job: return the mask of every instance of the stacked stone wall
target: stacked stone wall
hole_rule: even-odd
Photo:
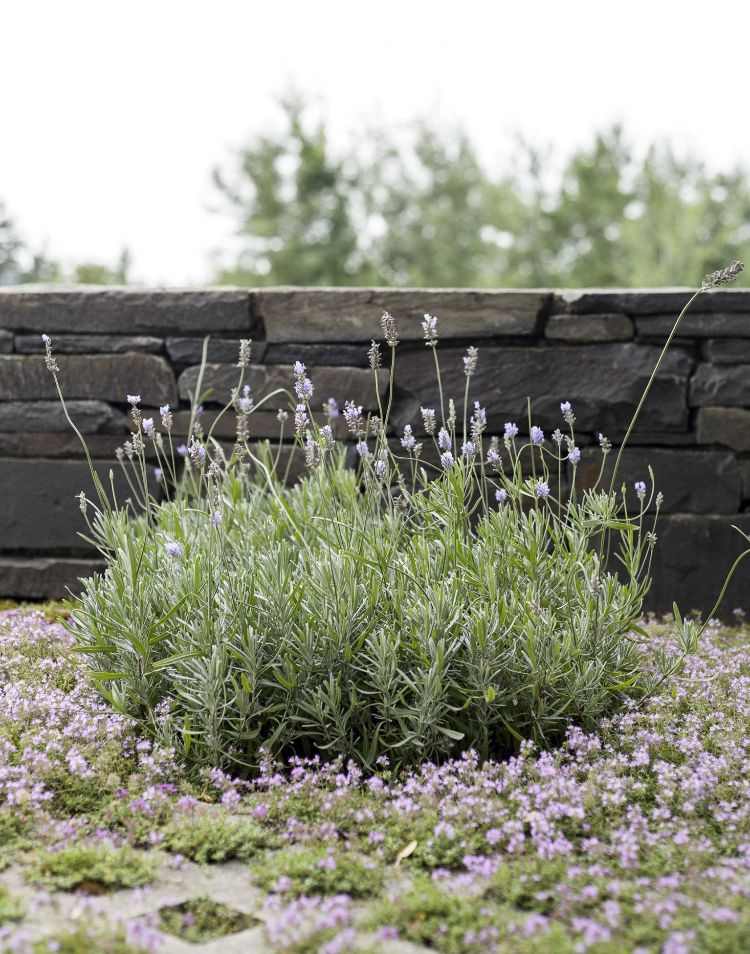
[[[96,556],[78,534],[84,529],[74,495],[91,485],[81,446],[67,424],[42,357],[41,333],[53,335],[66,398],[101,473],[106,477],[128,432],[126,393],[140,393],[146,414],[167,402],[175,408],[178,427],[187,423],[188,396],[196,380],[205,335],[209,335],[205,414],[209,422],[236,382],[239,339],[253,338],[251,380],[255,397],[291,381],[291,364],[299,358],[311,371],[319,402],[330,396],[374,409],[374,390],[366,353],[371,338],[379,336],[379,314],[388,309],[398,320],[400,336],[392,418],[394,434],[409,422],[420,432],[419,406],[436,402],[432,354],[424,347],[420,322],[425,311],[439,316],[441,365],[447,394],[463,395],[462,354],[470,343],[481,349],[471,396],[487,407],[491,433],[499,433],[505,420],[525,420],[527,395],[533,401],[534,421],[549,431],[558,425],[560,400],[574,403],[584,455],[578,475],[584,484],[595,481],[600,461],[594,433],[601,430],[615,443],[621,438],[675,316],[690,294],[685,290],[549,290],[501,291],[432,289],[212,289],[193,291],[24,287],[0,290],[0,595],[27,598],[57,597],[97,565]],[[665,611],[675,599],[685,608],[708,609],[742,543],[732,524],[750,533],[750,290],[718,290],[700,297],[684,321],[660,373],[623,460],[622,476],[629,484],[646,476],[649,463],[664,499],[650,607]],[[278,438],[277,400],[251,418],[254,438]],[[739,573],[727,596],[726,607],[750,607],[750,569]],[[234,423],[227,414],[216,434],[231,443]],[[388,373],[382,371],[378,386],[387,391]]]

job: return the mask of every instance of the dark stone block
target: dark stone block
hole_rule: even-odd
[[[551,340],[575,343],[589,342],[594,343],[613,341],[627,341],[634,337],[634,322],[626,315],[617,313],[581,315],[563,313],[552,315],[546,320],[545,337]]]
[[[77,595],[82,589],[80,580],[104,569],[103,561],[66,558],[0,558],[0,597],[27,600],[38,600],[61,599],[69,595],[69,591]]]
[[[557,348],[488,347],[480,349],[478,368],[471,382],[470,401],[480,400],[494,421],[515,420],[523,427],[526,419],[526,398],[531,396],[534,422],[548,428],[561,427],[560,402],[566,400],[573,402],[579,432],[601,430],[613,439],[624,432],[657,360],[659,348],[627,344]],[[667,354],[639,421],[639,432],[687,431],[688,417],[686,398],[688,376],[692,366],[691,359],[679,351]],[[439,406],[432,353],[425,349],[397,363],[395,384],[397,392],[394,420],[400,426],[418,421],[420,405]],[[445,397],[454,396],[460,414],[465,381],[461,350],[445,349],[439,352]]]
[[[285,364],[290,365],[300,359],[313,373],[318,366],[344,366],[364,368],[369,367],[367,348],[364,344],[346,344],[342,343],[330,344],[275,344],[271,343],[267,347],[264,360],[266,364]]]
[[[342,408],[345,400],[352,400],[366,409],[373,410],[377,408],[373,371],[346,367],[317,367],[311,374],[316,393],[312,402],[313,409],[332,396],[337,399]],[[246,379],[251,384],[256,402],[280,387],[286,390],[293,396],[293,377],[291,366],[252,365]],[[223,404],[229,401],[231,389],[237,386],[239,371],[234,365],[208,364],[205,368],[203,383],[204,394],[210,389],[212,393],[203,399],[204,403]],[[180,397],[188,400],[196,385],[200,368],[196,366],[188,368],[180,375],[178,383]],[[263,405],[266,410],[289,409],[290,396],[280,392]],[[381,397],[385,395],[389,373],[382,369],[378,374]]]
[[[711,406],[738,407],[750,407],[750,365],[715,366],[703,363],[698,366],[690,384],[689,404],[694,407]]]
[[[202,360],[204,337],[168,337],[166,341],[166,347],[169,358],[174,364],[185,365],[199,364]],[[211,337],[208,344],[207,361],[215,363],[237,364],[241,338],[227,339]],[[257,362],[263,361],[266,348],[265,342],[252,342],[252,359]]]
[[[698,442],[702,444],[718,444],[732,448],[736,452],[745,452],[750,451],[750,410],[732,407],[728,408],[708,407],[698,410],[696,427]]]
[[[740,470],[733,454],[721,451],[628,448],[622,454],[616,483],[618,488],[624,483],[627,489],[627,505],[631,514],[640,508],[633,486],[640,479],[648,485],[646,501],[651,494],[649,466],[653,469],[655,490],[664,494],[662,513],[726,514],[738,513],[741,500]],[[601,467],[601,451],[587,448],[577,471],[577,485],[579,489],[594,487]],[[600,488],[608,489],[616,456],[616,448],[608,456]],[[655,509],[655,495],[650,508]]]
[[[13,350],[13,337],[11,333],[0,329],[0,354],[10,354]]]
[[[4,550],[33,551],[90,551],[91,547],[76,534],[88,531],[75,496],[83,490],[92,501],[96,497],[87,463],[77,461],[34,459],[1,459],[0,464],[0,486],[3,490],[4,504],[0,511],[0,544]],[[131,495],[118,463],[96,461],[95,466],[105,488],[109,488],[109,470],[113,470],[118,501],[122,502]],[[154,482],[152,492],[157,490]]]
[[[252,318],[250,292],[239,289],[180,290],[85,287],[60,288],[29,285],[0,289],[0,327],[21,332],[56,333],[86,332],[118,334],[125,328],[131,333],[159,334],[206,333],[221,331],[234,331],[249,335],[256,329],[256,323]]]
[[[749,337],[744,339],[729,338],[721,340],[709,339],[703,343],[703,357],[706,361],[716,364],[732,364],[745,363],[750,364],[750,332]]]
[[[78,437],[72,432],[14,433],[0,432],[0,457],[21,457],[65,459],[84,459],[85,455]],[[91,434],[84,436],[90,457],[115,462],[115,450],[123,444],[126,435]],[[148,442],[146,446],[146,455],[147,459],[156,461],[152,443]]]
[[[155,405],[177,402],[177,394],[173,372],[163,357],[130,353],[124,355],[68,356],[62,355],[57,358],[60,369],[61,386],[66,399],[89,399],[125,403],[127,393],[140,394],[144,403]],[[0,356],[0,400],[56,400],[57,394],[52,377],[41,357],[21,356]]]
[[[620,312],[636,316],[674,314],[674,320],[693,294],[695,289],[685,288],[662,288],[658,289],[598,289],[564,290],[556,292],[555,301],[560,310],[581,314]],[[688,315],[694,312],[720,313],[725,312],[748,312],[748,289],[737,289],[721,288],[701,294],[692,304]]]
[[[750,459],[744,459],[739,462],[741,475],[742,493],[743,501],[750,501]]]
[[[71,428],[66,418],[61,403],[57,401],[12,402],[0,402],[0,432],[38,433],[43,432],[71,432]],[[121,433],[127,430],[128,423],[125,415],[101,401],[80,401],[75,400],[67,402],[68,413],[80,431],[85,434],[91,434],[99,432]]]
[[[365,342],[382,337],[379,321],[383,311],[390,311],[398,322],[401,340],[420,340],[423,336],[421,321],[425,312],[437,313],[439,332],[443,338],[481,338],[505,336],[529,336],[537,334],[541,313],[550,300],[550,294],[543,291],[494,291],[414,289],[365,289],[361,288],[289,289],[256,290],[255,295],[255,311],[264,323],[268,342]]]
[[[163,342],[161,338],[145,336],[105,335],[70,335],[63,334],[55,336],[53,344],[56,354],[101,354],[105,353],[120,354],[129,352],[160,353],[163,347]],[[44,353],[45,349],[40,334],[33,335],[15,335],[15,349],[17,353],[28,354]]]
[[[750,337],[750,313],[723,313],[694,311],[690,310],[681,321],[678,330],[680,338],[713,338]],[[652,315],[635,319],[638,336],[647,336],[665,339],[671,333],[677,315],[671,313],[664,315]]]
[[[679,515],[665,516],[657,525],[658,540],[655,551],[653,569],[654,583],[647,600],[647,607],[659,612],[671,611],[672,602],[676,601],[684,613],[696,608],[705,615],[710,612],[721,589],[727,573],[736,557],[747,547],[747,543],[731,525],[736,524],[744,533],[750,533],[750,515],[714,516]],[[729,618],[734,608],[750,609],[750,557],[738,567],[717,616]]]
[[[252,412],[248,419],[250,438],[269,439],[273,442],[278,440],[280,433],[280,424],[275,411],[261,411]],[[206,410],[199,420],[206,435],[213,426],[212,435],[218,438],[234,440],[236,436],[236,419],[234,411],[229,411],[216,422],[219,415],[218,411]],[[178,443],[188,432],[190,411],[180,411],[174,415],[173,439]],[[338,440],[345,438],[348,434],[343,417],[339,416],[331,422],[335,436]],[[294,435],[294,423],[291,411],[284,427],[284,440],[291,440]],[[319,426],[329,423],[328,419],[323,413],[312,415]]]

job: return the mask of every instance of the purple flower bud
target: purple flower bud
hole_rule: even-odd
[[[495,494],[495,498],[498,503],[502,505],[507,501],[508,495],[507,491],[503,488],[501,488],[496,490]]]
[[[445,470],[449,469],[453,466],[455,462],[452,453],[449,451],[445,451],[440,457],[441,464]]]
[[[570,448],[568,455],[568,460],[573,464],[578,464],[581,459],[581,452],[580,448],[574,446]]]
[[[356,445],[357,452],[362,459],[366,459],[369,455],[369,448],[366,441],[359,441]]]
[[[548,497],[550,493],[550,489],[548,483],[540,478],[536,483],[535,488],[535,493],[538,498],[544,498]]]
[[[180,559],[183,554],[183,548],[181,544],[176,541],[170,540],[165,545],[165,550],[169,556],[175,559]]]
[[[404,449],[412,451],[416,444],[416,440],[412,432],[412,426],[408,424],[404,428],[401,440],[401,444]]]
[[[451,440],[450,436],[448,432],[445,428],[441,428],[438,435],[437,443],[440,450],[444,451],[448,450],[451,446]]]
[[[476,452],[476,446],[474,442],[470,441],[465,441],[462,446],[462,456],[468,458],[473,457]]]
[[[543,430],[535,425],[531,427],[530,433],[530,437],[531,443],[535,446],[541,446],[544,442],[545,439]]]
[[[213,512],[211,516],[211,520],[212,526],[216,528],[221,524],[222,520],[222,513],[218,510]]]
[[[645,481],[638,481],[634,483],[634,489],[639,499],[644,499],[646,494],[647,489]]]
[[[331,419],[339,417],[339,407],[337,401],[331,396],[323,406],[323,412]]]
[[[153,470],[153,475],[156,481],[159,482],[163,479],[163,472],[161,468],[155,467]]]
[[[504,437],[508,439],[514,438],[518,435],[519,431],[518,425],[513,422],[506,422],[504,426]]]
[[[131,406],[135,408],[140,404],[141,400],[141,395],[133,395],[129,394],[125,397],[127,397],[127,401]]]
[[[142,420],[142,426],[144,433],[148,436],[153,436],[155,428],[154,422],[153,418],[147,418]]]
[[[179,445],[176,449],[178,455],[182,457],[186,457],[188,453],[188,449],[187,445],[183,443]]]

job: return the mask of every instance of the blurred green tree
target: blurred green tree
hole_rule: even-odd
[[[591,144],[577,149],[556,174],[553,152],[520,140],[510,170],[488,171],[466,133],[420,120],[404,131],[373,127],[361,134],[355,146],[333,154],[323,121],[310,122],[304,101],[296,95],[281,101],[286,125],[278,135],[254,138],[238,155],[229,172],[218,170],[213,175],[237,222],[240,253],[217,271],[219,281],[240,284],[471,286],[642,286],[686,283],[737,255],[750,237],[750,176],[744,167],[714,175],[695,157],[679,158],[668,144],[656,144],[639,158],[619,125],[597,133]]]

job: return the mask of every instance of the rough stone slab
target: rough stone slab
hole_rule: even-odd
[[[702,444],[719,444],[731,448],[736,452],[745,452],[750,451],[750,410],[733,407],[728,408],[712,407],[706,407],[699,410],[697,416],[696,428],[698,442]]]
[[[221,331],[234,331],[249,334],[257,326],[252,316],[250,293],[246,290],[229,288],[194,290],[141,289],[93,286],[68,287],[27,285],[0,289],[0,327],[21,332],[55,333],[90,332],[103,334],[140,333],[154,334],[207,333]]]
[[[694,407],[716,406],[733,407],[750,407],[750,365],[716,366],[703,363],[698,365],[690,384],[689,403]]]
[[[13,457],[18,458],[35,457],[73,459],[84,459],[85,455],[79,439],[72,431],[66,432],[48,432],[36,433],[0,432],[0,457]],[[127,435],[86,434],[85,440],[91,456],[98,459],[115,462],[115,449],[122,444]],[[149,441],[146,445],[146,456],[150,459],[155,457]]]
[[[174,364],[187,365],[199,364],[202,359],[204,337],[167,337],[166,342],[166,347],[169,358]],[[208,345],[207,360],[216,363],[237,363],[241,338],[226,339],[211,337]],[[267,343],[252,341],[252,359],[258,362],[263,360]]]
[[[561,425],[560,402],[566,400],[573,402],[579,431],[601,430],[612,439],[624,431],[657,360],[659,348],[624,342],[624,344],[554,348],[485,347],[480,349],[478,368],[471,384],[470,401],[480,400],[494,421],[514,420],[525,426],[527,396],[531,397],[534,422],[549,428]],[[639,432],[688,431],[687,382],[693,361],[685,354],[675,351],[667,354],[639,421]],[[438,400],[432,354],[425,350],[411,355],[396,368],[395,422],[401,424],[418,421],[420,405],[437,406]],[[445,397],[453,396],[460,410],[465,381],[461,350],[445,349],[439,352]]]
[[[724,582],[726,574],[734,560],[748,544],[732,527],[733,523],[746,533],[750,533],[750,515],[706,516],[680,514],[665,516],[657,525],[658,540],[654,556],[654,583],[647,600],[647,607],[661,613],[670,610],[673,601],[677,601],[682,611],[697,609],[706,614],[711,610]],[[721,618],[730,618],[733,608],[750,609],[750,585],[746,560],[734,576],[718,614]]]
[[[681,338],[750,338],[750,307],[743,313],[689,311],[679,324],[678,333]],[[666,339],[674,325],[676,314],[670,313],[665,315],[657,314],[636,318],[636,328],[638,335],[662,338]]]
[[[545,328],[545,337],[551,340],[578,343],[588,342],[592,343],[631,340],[634,336],[634,325],[632,319],[626,315],[619,313],[581,315],[564,313],[551,315],[547,320]]]
[[[0,546],[5,550],[41,552],[59,550],[90,552],[92,548],[76,534],[80,532],[88,533],[76,496],[83,490],[90,499],[97,499],[87,463],[78,461],[34,459],[0,459],[0,486],[3,492],[3,505],[0,509]],[[108,471],[113,470],[118,501],[122,504],[131,494],[119,465],[115,463],[96,461],[95,466],[105,488],[109,488]],[[158,490],[154,481],[151,492]]]
[[[741,339],[737,338],[728,338],[719,340],[709,339],[703,343],[703,358],[708,362],[718,364],[725,364],[750,363],[750,338]]]
[[[130,352],[159,353],[163,350],[163,339],[150,336],[102,335],[85,334],[77,335],[61,334],[55,336],[53,341],[54,349],[57,354],[92,354],[109,353],[118,354]],[[40,334],[33,335],[15,335],[15,352],[23,354],[31,354],[44,353],[45,349]]]
[[[632,486],[636,481],[643,480],[648,486],[647,500],[651,493],[649,467],[653,469],[655,490],[664,494],[662,513],[733,514],[739,512],[741,500],[741,481],[739,468],[734,454],[722,451],[690,450],[681,449],[677,450],[650,448],[644,449],[627,447],[623,453],[618,470],[617,487],[626,484],[628,510],[635,513],[640,506]],[[601,463],[601,452],[592,448],[584,451],[577,473],[576,483],[579,489],[593,487],[599,474]],[[608,456],[601,487],[608,488],[616,455],[615,450]],[[651,509],[655,509],[655,499],[651,504]]]
[[[0,597],[15,599],[61,599],[68,595],[69,588],[74,594],[80,592],[80,579],[85,578],[103,569],[104,565],[102,561],[65,558],[42,558],[0,557]]]
[[[130,353],[123,355],[102,355],[84,356],[62,355],[58,357],[61,384],[66,400],[83,399],[111,401],[124,404],[128,393],[141,395],[143,403],[157,406],[165,403],[176,404],[177,396],[174,375],[165,359],[152,355]],[[31,356],[1,356],[0,361],[0,400],[53,400],[57,398],[54,382],[41,357]]]
[[[344,400],[351,400],[367,409],[377,409],[377,404],[373,371],[346,367],[317,367],[312,375],[315,392],[311,403],[314,408],[333,395],[343,408]],[[291,366],[252,365],[245,380],[251,385],[256,402],[278,388],[285,388],[290,394],[280,393],[263,405],[267,409],[289,408],[291,393],[293,397],[293,376]],[[203,386],[204,395],[210,389],[212,393],[202,399],[204,403],[224,404],[228,402],[231,390],[238,385],[239,370],[233,365],[207,364],[204,371]],[[180,397],[187,400],[196,386],[200,367],[194,366],[185,370],[179,377],[178,386]],[[381,395],[385,395],[388,379],[388,371],[381,370],[377,373]]]
[[[234,440],[236,436],[236,417],[233,411],[229,411],[220,418],[218,411],[206,410],[199,420],[205,434],[213,428],[212,433],[214,437]],[[251,439],[256,438],[277,440],[280,433],[280,424],[276,412],[260,410],[251,414],[247,420]],[[190,411],[179,411],[174,416],[173,440],[179,442],[188,432]],[[345,439],[348,435],[343,416],[331,420],[334,436],[338,439]],[[294,427],[293,416],[291,412],[284,426],[284,436],[287,441],[294,436]],[[329,423],[328,417],[321,413],[312,415],[319,426]]]
[[[635,316],[672,314],[675,318],[694,292],[692,288],[620,289],[563,289],[555,292],[555,303],[561,305],[560,309],[580,314],[593,313],[621,312]],[[693,303],[688,314],[695,312],[748,312],[748,290],[740,288],[723,288],[701,294]]]
[[[324,344],[270,343],[266,348],[264,360],[266,364],[291,364],[300,359],[313,373],[318,366],[345,366],[365,368],[369,366],[366,344],[348,344],[344,343]]]
[[[280,342],[369,341],[373,338],[381,338],[380,319],[383,311],[390,311],[397,320],[401,340],[420,340],[423,336],[421,321],[425,312],[437,315],[442,338],[482,338],[502,336],[530,336],[537,332],[541,315],[550,298],[550,294],[542,290],[486,291],[470,290],[330,288],[308,289],[279,288],[255,291],[255,308],[265,327],[268,342]]]
[[[743,501],[747,501],[750,500],[750,459],[746,459],[739,462],[741,476],[742,492]]]
[[[59,401],[45,401],[19,402],[0,402],[0,432],[67,432],[72,432],[67,420],[62,406]],[[99,432],[121,433],[127,430],[128,424],[126,416],[102,401],[73,401],[67,402],[68,413],[80,431],[85,434],[91,434]]]
[[[13,350],[13,337],[11,333],[0,329],[0,354],[10,354]]]

